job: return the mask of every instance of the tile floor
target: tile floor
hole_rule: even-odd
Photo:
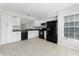
[[[30,39],[18,42],[13,43],[0,46],[0,54],[3,56],[79,56],[79,51],[74,50],[66,47],[60,46],[60,45],[49,42],[42,39],[36,38],[32,38],[34,39]]]

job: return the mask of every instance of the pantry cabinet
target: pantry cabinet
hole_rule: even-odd
[[[14,33],[13,30],[13,26],[15,23],[16,22],[17,23],[14,17],[10,15],[5,13],[1,13],[1,44],[4,44],[14,42],[21,40],[20,37],[21,33],[20,35],[20,31],[18,34],[18,32]],[[19,26],[19,23],[18,24]],[[16,23],[16,25],[17,25],[17,24]],[[16,37],[17,37],[17,38],[16,39]]]

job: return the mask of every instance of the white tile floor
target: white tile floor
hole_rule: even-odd
[[[0,54],[4,56],[78,56],[79,55],[79,51],[74,50],[69,48],[58,45],[55,44],[44,40],[43,39],[35,38],[34,39],[30,39],[19,42],[14,43],[0,46]]]

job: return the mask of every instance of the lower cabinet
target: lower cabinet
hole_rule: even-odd
[[[46,32],[48,31],[44,31],[44,39],[46,39]]]
[[[39,33],[38,35],[38,29],[37,31],[33,30],[34,31],[28,31],[28,39],[29,39],[33,38],[38,37]]]
[[[13,32],[12,41],[14,42],[21,41],[21,32],[17,31],[19,32]]]

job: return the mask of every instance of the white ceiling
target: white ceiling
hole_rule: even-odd
[[[51,16],[56,15],[57,9],[58,11],[73,5],[75,4],[69,3],[0,3],[0,8],[7,10],[8,10],[16,12],[30,15],[35,17],[42,18],[48,17]]]

